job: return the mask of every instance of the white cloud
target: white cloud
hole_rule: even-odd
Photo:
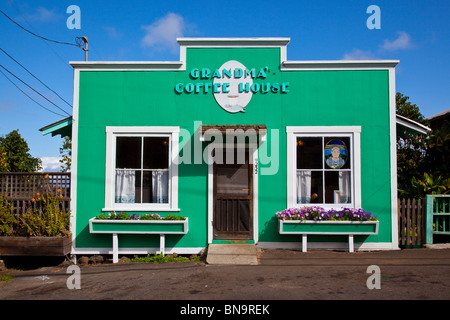
[[[168,13],[167,15],[157,20],[150,25],[144,26],[141,27],[147,32],[141,42],[144,47],[150,47],[155,48],[159,50],[163,50],[168,49],[175,53],[178,49],[178,45],[176,41],[176,37],[183,37],[184,32],[186,28],[186,24],[183,17],[177,14],[173,13]]]
[[[349,53],[346,53],[342,59],[345,60],[371,60],[376,59],[375,55],[369,50],[365,51],[355,48]]]
[[[62,158],[58,157],[41,157],[42,165],[42,172],[60,172],[62,168],[61,167],[62,163],[61,163],[58,161]]]
[[[408,49],[413,47],[413,45],[411,41],[411,38],[409,34],[403,31],[399,31],[401,32],[397,32],[398,36],[395,40],[391,41],[390,41],[386,39],[381,47],[384,50],[392,51],[395,50]]]
[[[53,21],[61,18],[62,16],[63,15],[57,13],[55,9],[50,10],[43,7],[36,8],[36,12],[32,13],[25,14],[26,19],[30,21],[38,21],[42,22]]]
[[[103,29],[105,30],[109,38],[110,38],[114,40],[118,40],[122,38],[123,34],[116,29],[115,27],[109,26],[105,26]]]

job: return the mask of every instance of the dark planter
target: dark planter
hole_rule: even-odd
[[[65,256],[71,252],[72,242],[72,236],[68,237],[0,237],[0,256]]]

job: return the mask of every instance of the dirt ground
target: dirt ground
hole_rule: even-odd
[[[164,301],[178,301],[172,312],[180,313],[187,310],[181,309],[190,302],[189,308],[210,301],[231,301],[235,303],[258,303],[274,304],[289,301],[292,307],[292,300],[302,301],[333,300],[450,300],[450,249],[409,249],[394,251],[364,252],[310,251],[305,253],[291,250],[263,250],[259,258],[260,264],[255,266],[223,265],[209,265],[201,262],[165,263],[110,263],[77,265],[78,274],[70,271],[68,262],[59,265],[45,266],[29,270],[15,269],[4,266],[0,272],[0,301],[11,300],[86,300],[90,301],[109,300],[119,300],[156,302],[165,307]],[[74,275],[79,275],[77,283],[74,279]],[[192,312],[200,311],[192,308]]]

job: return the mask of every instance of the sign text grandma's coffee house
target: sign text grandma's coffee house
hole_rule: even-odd
[[[248,69],[241,63],[232,59],[223,64],[220,68],[212,70],[208,68],[194,68],[190,70],[189,75],[192,80],[201,80],[197,82],[184,83],[180,82],[175,85],[174,90],[177,94],[187,94],[212,93],[220,106],[225,110],[231,113],[241,112],[245,112],[245,108],[251,99],[254,93],[288,93],[289,82],[272,82],[265,81],[257,82],[253,80],[266,80],[267,74],[270,70],[267,66],[259,69],[254,68]],[[207,80],[213,80],[211,83]]]

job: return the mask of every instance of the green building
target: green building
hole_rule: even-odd
[[[114,245],[120,254],[142,254],[159,252],[161,240],[167,253],[194,254],[214,243],[254,243],[257,247],[294,249],[302,247],[302,236],[281,233],[276,213],[288,208],[318,206],[326,209],[359,208],[378,216],[377,234],[354,236],[355,250],[398,249],[396,160],[395,67],[399,61],[291,61],[287,59],[288,38],[178,38],[181,61],[106,62],[70,62],[74,69],[74,111],[72,119],[72,207],[73,254],[111,254]],[[171,228],[151,234],[136,234],[132,225],[113,236],[105,229],[106,235],[90,229],[90,219],[111,212],[141,215],[151,213],[180,215],[188,218],[186,231],[173,234]],[[347,235],[311,235],[308,240],[308,248],[336,249],[347,248]]]

